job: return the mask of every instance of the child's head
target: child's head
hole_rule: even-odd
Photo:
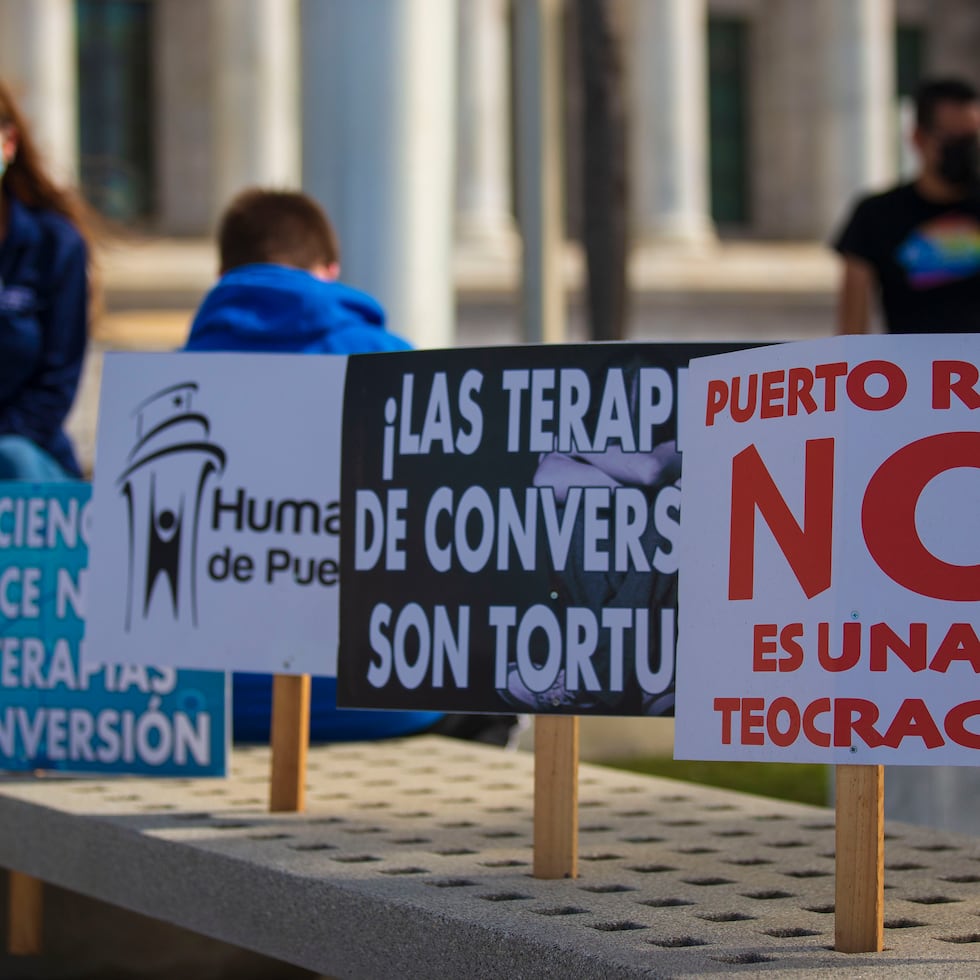
[[[315,201],[303,193],[252,188],[237,195],[225,211],[220,223],[218,235],[221,274],[246,264],[267,263],[303,269],[325,279],[335,279],[339,273],[339,248],[335,232],[327,217]]]

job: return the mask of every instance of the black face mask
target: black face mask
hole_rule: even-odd
[[[973,189],[980,186],[980,143],[974,135],[969,135],[946,140],[941,147],[938,170],[941,177],[948,183],[962,189]]]

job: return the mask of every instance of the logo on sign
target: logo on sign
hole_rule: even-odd
[[[188,620],[197,627],[197,556],[205,485],[211,477],[222,474],[227,456],[223,448],[210,439],[210,418],[193,408],[199,385],[189,381],[164,387],[139,403],[132,413],[135,420],[135,441],[127,456],[127,465],[116,481],[127,504],[128,558],[126,629],[131,630],[135,618],[149,619],[152,610],[163,605],[177,622]]]

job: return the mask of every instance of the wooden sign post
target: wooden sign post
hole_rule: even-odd
[[[517,167],[520,176],[522,228],[524,242],[522,272],[522,323],[524,339],[529,342],[558,342],[564,338],[564,293],[562,279],[561,141],[557,136],[560,119],[561,4],[555,0],[535,0],[515,7],[516,71],[524,97],[518,101]],[[551,879],[577,877],[579,721],[578,717],[540,715],[535,718],[534,877]]]
[[[843,952],[880,952],[883,948],[884,868],[884,781],[883,767],[879,765],[837,765],[836,770],[836,853],[835,950]]]
[[[7,950],[13,956],[28,956],[39,955],[42,949],[43,919],[43,884],[40,880],[10,869],[8,873],[8,917]]]
[[[311,675],[275,675],[273,679],[273,695],[271,733],[271,753],[270,812],[302,812],[305,808],[305,792],[309,735],[311,688]]]
[[[535,771],[533,873],[536,878],[553,879],[577,877],[578,853],[578,789],[579,717],[538,715],[535,719]]]

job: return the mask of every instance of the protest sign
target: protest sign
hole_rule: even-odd
[[[334,675],[336,662],[339,511],[339,452],[345,358],[278,354],[108,354],[103,371],[93,503],[97,534],[91,558],[92,591],[88,624],[89,647],[109,661],[293,674]]]
[[[130,773],[187,776],[224,775],[227,761],[227,682],[224,674],[176,670],[170,667],[99,665],[98,649],[81,658],[87,590],[86,569],[92,526],[89,485],[81,483],[1,483],[0,496],[0,769]]]
[[[838,338],[734,353],[692,362],[687,387],[676,757],[867,764],[976,764],[980,747],[980,701],[974,697],[980,664],[980,549],[980,414],[976,337],[962,335]]]
[[[677,533],[680,508],[677,385],[690,356],[722,348],[692,345],[597,344],[373,355],[348,361],[344,432],[341,647],[337,699],[342,706],[570,714],[663,715],[672,712],[676,607]]]

